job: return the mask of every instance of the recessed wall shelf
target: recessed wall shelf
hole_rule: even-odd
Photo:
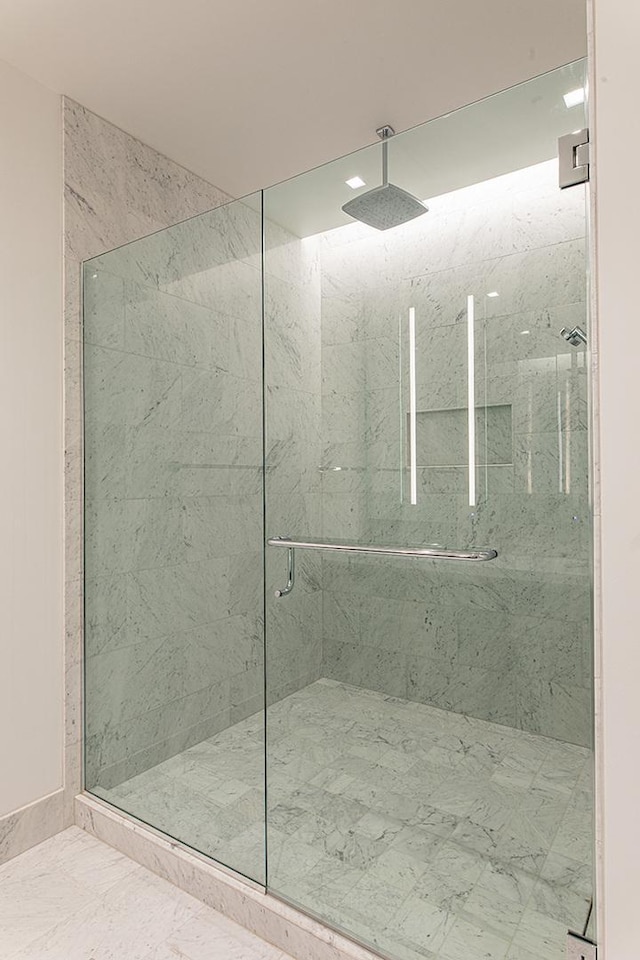
[[[417,464],[418,468],[454,467],[467,465],[467,422],[468,412],[466,407],[445,409],[417,411],[416,428]],[[478,466],[511,466],[513,462],[513,429],[511,404],[497,404],[478,407],[476,413],[476,445]],[[407,438],[409,434],[408,426],[409,418],[407,413]],[[407,444],[407,464],[409,455]]]

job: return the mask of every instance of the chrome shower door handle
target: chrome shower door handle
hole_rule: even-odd
[[[354,543],[341,543],[333,541],[309,540],[294,540],[289,537],[275,537],[267,539],[267,545],[288,548],[289,572],[287,585],[284,589],[275,591],[275,597],[280,598],[291,593],[295,583],[295,548],[325,551],[342,552],[350,554],[372,554],[408,557],[422,557],[427,559],[481,562],[495,559],[498,555],[496,550],[487,548],[450,549],[439,547],[418,547],[378,545],[366,545]]]
[[[275,547],[288,547],[291,552],[294,548],[354,554],[372,554],[401,557],[419,557],[435,560],[444,560],[480,562],[494,560],[498,555],[496,550],[491,548],[474,548],[456,549],[437,546],[422,547],[378,545],[374,544],[345,543],[333,541],[311,540],[294,540],[288,537],[275,537],[267,539],[267,545]]]
[[[291,593],[295,584],[295,552],[294,547],[288,547],[288,581],[286,587],[280,590],[275,590],[275,598],[281,598]]]

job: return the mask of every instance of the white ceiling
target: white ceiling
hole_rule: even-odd
[[[388,121],[398,132],[586,54],[585,0],[225,0],[0,0],[0,57],[45,84],[73,98],[235,196],[281,180],[372,142],[375,128]]]

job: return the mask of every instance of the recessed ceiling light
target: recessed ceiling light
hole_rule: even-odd
[[[573,90],[563,95],[563,97],[566,107],[569,108],[579,105],[585,101],[585,88],[581,87]]]
[[[349,187],[353,189],[357,189],[361,187],[366,185],[365,181],[359,176],[355,176],[345,181],[345,182]]]
[[[522,332],[521,330],[521,335],[528,335],[530,334],[530,330],[523,330]]]
[[[488,297],[492,298],[500,296],[498,295],[500,294],[496,291],[492,291],[487,294],[487,298]]]

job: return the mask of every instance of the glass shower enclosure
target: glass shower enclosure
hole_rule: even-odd
[[[563,958],[568,929],[592,938],[593,727],[586,235],[586,188],[558,186],[558,138],[585,126],[585,63],[577,62],[388,140],[388,177],[430,210],[385,231],[352,219],[341,207],[380,183],[381,143],[89,261],[84,266],[85,510],[85,782],[90,793],[217,861],[391,960],[531,960]]]

